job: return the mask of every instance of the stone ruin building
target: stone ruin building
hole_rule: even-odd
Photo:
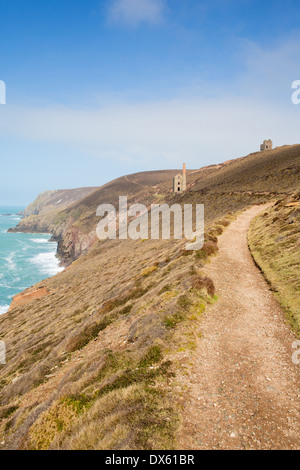
[[[260,151],[271,150],[272,150],[273,146],[272,140],[268,139],[270,140],[264,140],[263,144],[261,144],[260,149]]]
[[[184,162],[183,167],[183,171],[182,175],[180,174],[178,174],[174,177],[173,182],[173,192],[175,193],[182,192],[186,190],[186,165]]]

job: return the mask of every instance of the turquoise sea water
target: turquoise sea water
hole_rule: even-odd
[[[8,207],[0,206],[0,314],[5,313],[8,309],[13,296],[18,293],[44,279],[54,275],[63,269],[59,267],[59,262],[55,255],[57,247],[56,242],[49,242],[50,235],[42,234],[7,233],[8,229],[17,225],[21,218],[16,214],[24,208],[18,207]]]

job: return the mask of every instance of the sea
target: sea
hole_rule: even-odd
[[[0,315],[8,311],[13,296],[27,288],[45,279],[54,275],[63,270],[59,265],[59,261],[56,256],[57,246],[57,242],[50,242],[51,234],[7,233],[8,229],[17,225],[21,219],[19,212],[25,208],[21,207],[0,206]]]

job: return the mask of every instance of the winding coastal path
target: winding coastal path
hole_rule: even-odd
[[[192,374],[187,378],[189,393],[186,398],[179,448],[184,449],[300,449],[300,365],[293,364],[292,355],[294,351],[292,344],[296,339],[285,319],[284,314],[265,280],[253,261],[247,245],[247,234],[252,218],[263,210],[263,206],[254,206],[242,214],[228,228],[219,239],[219,254],[213,258],[206,271],[215,283],[218,299],[216,303],[208,308],[201,325],[202,337],[198,343]]]

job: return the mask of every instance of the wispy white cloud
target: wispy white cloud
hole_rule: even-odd
[[[158,24],[163,20],[164,6],[164,0],[111,0],[108,11],[108,20],[113,23],[123,24],[127,26],[137,26],[143,23]]]
[[[109,103],[98,109],[81,110],[58,106],[50,108],[24,108],[8,105],[0,107],[0,135],[16,137],[34,141],[60,143],[88,155],[92,155],[100,159],[128,163],[128,171],[140,168],[179,167],[183,159],[187,161],[190,167],[199,167],[206,164],[219,162],[258,150],[260,142],[266,138],[271,138],[276,145],[290,144],[299,142],[300,106],[292,105],[292,81],[298,79],[293,58],[297,49],[295,44],[291,42],[269,52],[251,48],[247,55],[247,75],[240,78],[238,89],[220,87],[213,98],[211,92],[211,84],[202,87],[201,93],[190,91],[178,98],[136,103],[129,102]],[[284,74],[280,65],[284,63]],[[271,85],[273,93],[268,93]]]
[[[183,159],[195,167],[232,158],[257,150],[261,140],[271,137],[277,145],[295,142],[299,133],[298,128],[300,108],[291,105],[292,111],[284,116],[281,108],[260,101],[256,102],[251,99],[240,100],[235,97],[221,99],[187,99],[164,101],[135,105],[125,104],[94,111],[78,111],[66,108],[32,109],[13,108],[7,105],[5,114],[0,109],[0,135],[11,135],[35,141],[58,142],[104,160],[113,160],[117,162],[127,162],[134,167],[155,168],[178,166]]]
[[[273,101],[277,102],[281,99],[285,100],[290,93],[289,87],[292,81],[300,78],[299,70],[300,48],[300,32],[295,33],[285,40],[267,47],[262,47],[254,43],[248,42],[245,49],[244,59],[246,67],[246,72],[242,79],[243,86],[246,86],[252,94],[270,97]]]

